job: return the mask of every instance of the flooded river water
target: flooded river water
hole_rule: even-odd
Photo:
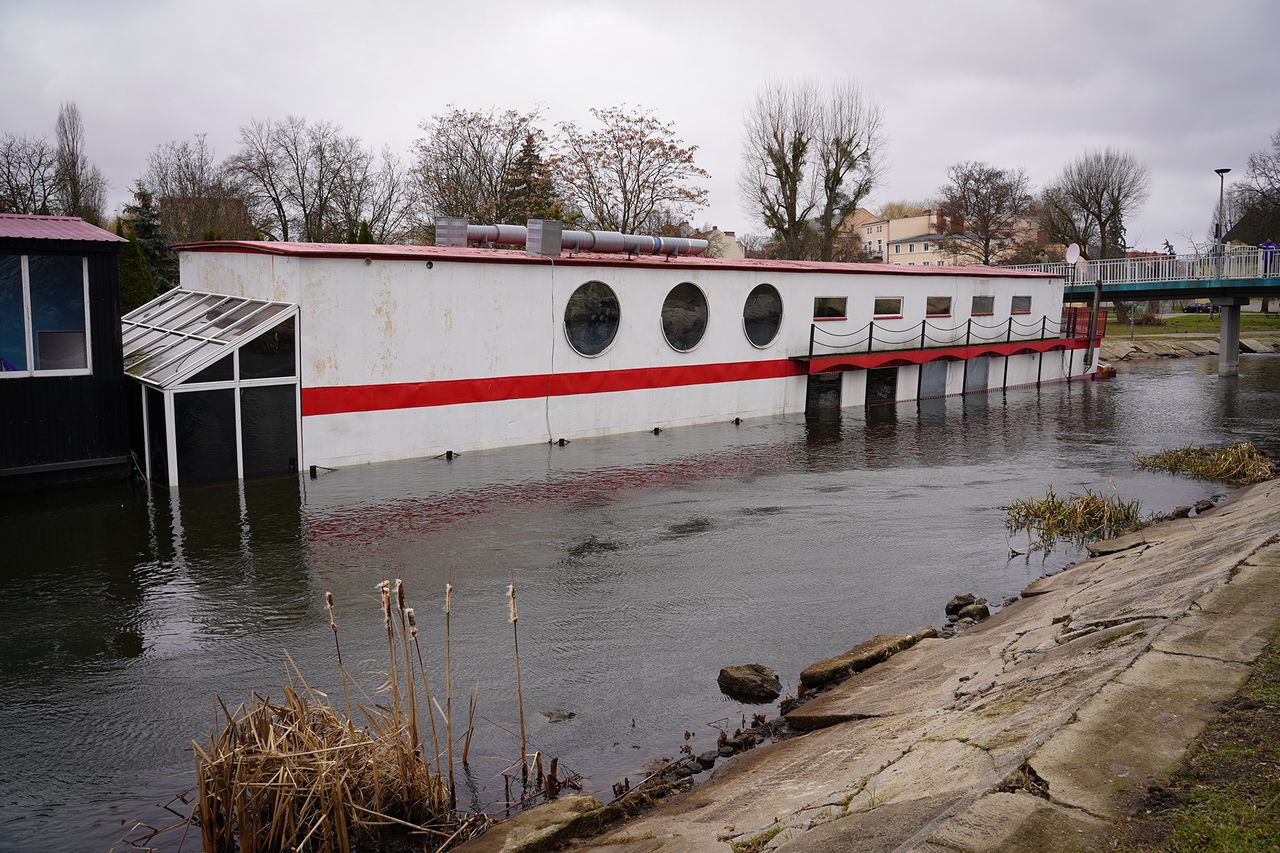
[[[324,473],[314,482],[275,481],[168,491],[125,486],[6,499],[0,521],[0,850],[107,849],[133,820],[164,821],[159,805],[192,782],[190,741],[215,725],[214,696],[235,704],[256,691],[278,694],[286,648],[313,682],[329,690],[337,684],[323,592],[333,590],[346,658],[372,690],[385,649],[376,583],[400,576],[425,628],[431,676],[439,684],[443,586],[453,583],[455,693],[478,690],[480,715],[462,802],[492,808],[503,798],[501,771],[518,753],[506,584],[517,583],[527,719],[532,745],[584,777],[587,790],[602,791],[655,756],[675,756],[687,729],[701,750],[715,741],[714,723],[754,711],[720,697],[714,678],[724,664],[759,661],[777,669],[792,690],[801,667],[876,634],[941,623],[946,598],[968,590],[998,603],[1040,575],[1080,558],[1074,549],[1010,560],[1001,507],[1014,497],[1112,487],[1157,512],[1226,490],[1219,485],[1130,470],[1132,455],[1169,446],[1247,439],[1280,453],[1280,356],[1244,356],[1239,380],[1220,380],[1208,359],[1126,365],[1118,379],[849,412],[835,419],[776,418],[465,455],[454,459],[390,463]],[[552,724],[538,712],[556,707],[577,714]]]

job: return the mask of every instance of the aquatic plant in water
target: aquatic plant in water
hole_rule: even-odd
[[[1043,498],[1030,498],[1015,500],[1007,509],[1006,528],[1013,533],[1026,531],[1030,548],[1048,550],[1061,539],[1078,544],[1115,537],[1140,528],[1149,523],[1149,518],[1142,514],[1140,500],[1126,501],[1117,494],[1106,495],[1086,489],[1084,494],[1061,499],[1051,486]]]
[[[1249,442],[1240,442],[1220,448],[1201,447],[1193,446],[1162,451],[1152,455],[1134,458],[1134,467],[1143,470],[1159,470],[1174,474],[1186,474],[1197,478],[1214,479],[1238,485],[1257,483],[1274,478],[1277,474],[1277,462]]]

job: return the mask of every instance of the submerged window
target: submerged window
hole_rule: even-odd
[[[0,373],[88,373],[90,368],[87,327],[87,288],[86,265],[83,257],[58,255],[45,256],[27,255],[25,272],[21,256],[0,256]]]
[[[776,338],[780,328],[783,310],[783,304],[779,293],[775,287],[767,283],[758,285],[750,292],[744,305],[743,314],[744,331],[748,339],[754,346],[763,348],[771,344]]]
[[[665,298],[661,312],[662,331],[669,345],[675,350],[684,352],[692,349],[703,339],[708,323],[708,305],[706,297],[700,288],[690,282],[684,282],[673,288]]]
[[[873,312],[876,317],[898,317],[902,315],[902,297],[877,297],[874,301],[874,305]]]
[[[815,297],[813,319],[845,319],[847,315],[847,297]]]
[[[994,313],[994,296],[988,295],[976,295],[972,297],[971,315],[990,315]]]
[[[930,316],[949,316],[951,312],[952,297],[948,296],[927,297],[926,314]]]
[[[1016,314],[1027,314],[1031,313],[1032,301],[1032,297],[1028,295],[1021,296],[1016,295],[1012,297],[1011,313]]]
[[[615,338],[620,324],[620,306],[615,293],[606,283],[592,280],[578,287],[570,297],[566,306],[564,318],[565,333],[571,346],[580,354],[586,356],[598,355],[606,350]]]

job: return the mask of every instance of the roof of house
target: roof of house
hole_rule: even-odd
[[[1033,271],[982,267],[953,266],[944,268],[898,267],[875,263],[851,263],[743,258],[733,259],[686,256],[675,257],[594,253],[567,254],[555,259],[531,256],[518,250],[409,245],[280,242],[274,241],[208,241],[177,244],[172,248],[188,252],[237,253],[306,258],[332,258],[546,265],[638,268],[732,270],[757,272],[830,273],[878,275],[927,275],[1034,278],[1061,277]]]
[[[888,241],[891,244],[917,242],[940,242],[945,239],[945,235],[934,233],[922,234],[898,238]]]
[[[124,238],[89,223],[79,217],[0,213],[0,238],[105,242],[128,242]]]

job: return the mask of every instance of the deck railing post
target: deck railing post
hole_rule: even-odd
[[[920,349],[926,348],[926,336],[927,320],[922,320],[920,338]]]
[[[814,353],[814,342],[816,330],[816,323],[811,323],[811,327],[809,339],[808,357],[811,363]]]
[[[966,327],[966,332],[965,343],[966,347],[970,345],[971,337],[972,318],[967,320]]]
[[[874,320],[869,322],[868,331],[868,338],[867,351],[869,354],[872,350],[872,346],[874,341]]]
[[[1047,330],[1047,315],[1042,315],[1042,324],[1041,341],[1046,340]]]
[[[1012,332],[1013,320],[1011,316],[1008,322],[1008,326],[1006,338],[1007,343],[1011,342],[1012,336]]]

